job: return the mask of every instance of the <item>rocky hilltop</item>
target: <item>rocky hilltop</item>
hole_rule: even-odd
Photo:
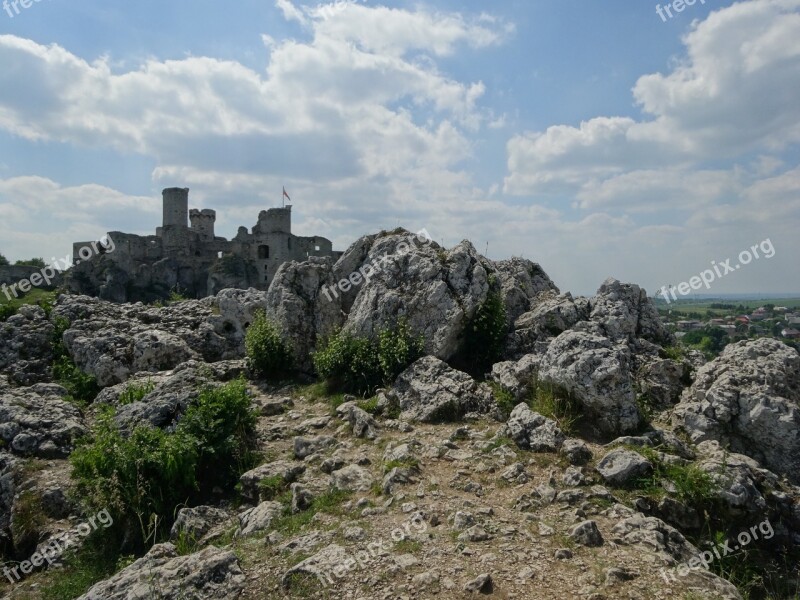
[[[491,262],[466,241],[449,250],[400,230],[362,237],[340,257],[284,263],[267,291],[226,289],[211,297],[160,306],[112,303],[85,296],[61,295],[52,310],[27,305],[0,326],[0,545],[5,561],[4,597],[101,599],[456,598],[490,594],[498,598],[785,598],[797,594],[800,523],[800,354],[786,345],[767,339],[734,343],[713,361],[677,347],[642,287],[608,278],[591,299],[560,291],[538,264],[520,258]],[[377,340],[400,322],[420,344],[420,355],[367,398],[340,393],[317,382],[315,356],[330,339]],[[248,356],[248,332],[264,315],[279,333],[297,368],[289,377],[263,379]],[[235,477],[223,477],[223,455],[237,443],[240,426],[217,436],[238,387],[254,412],[247,453],[236,446]],[[184,459],[177,445],[195,439],[213,440],[193,447],[190,464],[200,466],[190,496],[166,502]],[[132,494],[98,507],[107,490],[91,488],[91,475],[133,473]],[[134,443],[171,456],[166,467],[144,452],[134,452],[124,469],[109,465],[118,449]],[[139,511],[139,522],[122,520],[143,496],[158,497],[162,513]],[[115,563],[101,569],[93,558],[98,545]],[[97,528],[102,507],[116,522]],[[65,551],[47,553],[60,540],[69,542]]]

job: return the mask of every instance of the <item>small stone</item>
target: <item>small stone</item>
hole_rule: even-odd
[[[465,591],[472,593],[491,594],[493,591],[493,584],[491,574],[482,574],[473,580],[467,583],[464,587]]]
[[[604,541],[594,521],[588,520],[577,525],[569,532],[569,537],[577,543],[589,547],[595,547],[602,546]]]
[[[475,525],[458,536],[458,540],[462,542],[478,542],[490,540],[490,535],[479,525]]]

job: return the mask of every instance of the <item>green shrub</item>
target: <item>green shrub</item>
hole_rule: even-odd
[[[122,436],[114,423],[112,411],[108,411],[99,418],[93,432],[93,441],[79,445],[70,457],[79,495],[84,498],[92,510],[108,509],[114,520],[114,527],[124,535],[135,549],[140,550],[164,533],[172,518],[176,507],[188,501],[198,490],[197,479],[198,449],[197,440],[181,432],[169,434],[162,430],[143,425],[136,428],[127,439]]]
[[[662,348],[665,357],[676,361],[682,361],[685,356],[685,351],[684,347],[679,344]]]
[[[17,307],[10,304],[0,305],[0,323],[5,321],[12,316],[17,313]]]
[[[46,267],[46,265],[43,258],[38,257],[24,260],[17,260],[15,263],[16,266],[28,266],[32,267],[43,268],[42,269]]]
[[[494,381],[490,381],[489,384],[496,402],[502,413],[505,419],[507,419],[517,403],[514,398],[513,394]]]
[[[85,404],[89,403],[96,397],[99,392],[99,387],[95,377],[85,373],[76,365],[72,361],[68,356],[63,356],[55,360],[53,367],[53,376],[59,385],[66,388],[71,399],[81,404]]]
[[[424,336],[413,336],[405,320],[401,320],[396,327],[381,331],[378,340],[378,355],[384,383],[391,383],[411,364],[424,354]]]
[[[319,376],[328,383],[328,389],[334,391],[343,391],[365,396],[370,395],[381,383],[381,371],[380,362],[372,342],[366,338],[361,338],[339,331],[327,338],[320,341],[318,349],[313,356],[314,366]]]
[[[150,380],[142,383],[132,382],[128,383],[119,397],[119,405],[126,405],[141,401],[146,396],[155,389],[155,384]]]
[[[476,312],[465,328],[463,336],[463,343],[458,362],[463,364],[465,369],[473,375],[483,375],[500,358],[505,338],[507,334],[506,309],[494,276],[490,276],[490,290],[486,299]]]
[[[137,426],[127,438],[120,433],[114,421],[114,412],[110,409],[100,415],[91,438],[83,441],[70,457],[79,495],[86,499],[89,508],[95,510],[108,509],[114,519],[114,529],[134,549],[141,550],[167,532],[179,507],[195,500],[202,500],[216,485],[231,488],[239,473],[253,466],[255,456],[251,451],[256,420],[243,379],[215,388],[206,388],[190,406],[172,433],[145,425]]]
[[[9,266],[10,264],[8,260],[4,255],[0,254],[0,266]]]
[[[254,446],[254,434],[258,416],[252,407],[245,380],[240,378],[218,387],[208,387],[201,392],[197,400],[190,405],[178,425],[177,432],[193,437],[199,446],[198,465],[198,481],[208,489],[217,484],[224,489],[235,484],[240,473],[254,466],[255,456],[250,449]]]
[[[247,331],[245,342],[246,352],[252,369],[260,375],[269,378],[279,377],[285,375],[294,369],[294,358],[290,347],[283,339],[276,326],[262,312],[257,314],[253,322]]]
[[[370,396],[382,385],[392,383],[401,372],[423,354],[424,338],[412,336],[405,321],[400,321],[395,327],[382,330],[378,335],[377,340],[353,336],[347,333],[340,331],[319,342],[318,350],[313,354],[313,361],[318,375],[327,382],[330,390],[347,392],[366,397]]]

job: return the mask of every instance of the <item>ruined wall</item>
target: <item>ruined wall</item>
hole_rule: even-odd
[[[113,252],[78,267],[71,283],[73,289],[81,293],[98,294],[107,299],[118,301],[149,300],[164,296],[178,286],[180,293],[201,297],[227,287],[252,287],[266,289],[283,263],[291,260],[304,261],[309,256],[333,256],[335,260],[342,254],[333,252],[330,240],[322,237],[298,237],[291,234],[291,206],[261,211],[251,231],[242,226],[231,241],[215,236],[216,211],[208,209],[188,209],[188,188],[165,188],[163,192],[163,222],[154,236],[141,236],[116,232],[111,234],[116,246]],[[76,258],[78,250],[91,242],[74,244],[73,253]]]

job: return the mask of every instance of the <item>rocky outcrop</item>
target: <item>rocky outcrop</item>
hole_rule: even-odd
[[[466,373],[450,368],[446,363],[432,356],[426,356],[416,361],[398,377],[394,387],[386,393],[389,400],[400,408],[401,412],[400,418],[407,421],[433,422],[458,420],[468,413],[490,414],[496,412],[497,407],[490,389],[484,384],[478,384]]]
[[[140,304],[118,305],[83,296],[62,296],[53,312],[54,316],[69,319],[70,327],[64,334],[64,343],[72,359],[85,372],[95,376],[101,387],[111,386],[125,381],[134,374],[140,372],[155,372],[173,368],[190,359],[198,359],[210,362],[242,357],[244,352],[243,339],[244,324],[238,321],[234,315],[217,315],[211,301],[185,301],[159,308]],[[246,291],[239,291],[238,296],[246,296]]]
[[[684,429],[695,443],[714,439],[735,452],[752,457],[764,466],[788,477],[795,483],[800,483],[800,413],[800,356],[796,351],[777,340],[763,338],[757,340],[739,342],[728,346],[719,357],[698,370],[694,384],[684,393],[680,404],[675,408],[673,422]]]
[[[14,315],[4,322],[0,322],[0,371],[6,373],[13,384],[26,386],[47,381],[53,357],[53,336],[55,329],[42,308],[30,305],[23,305]]]
[[[319,336],[325,336],[340,326],[354,335],[373,337],[382,329],[393,326],[401,316],[406,319],[412,332],[425,338],[426,352],[443,360],[454,358],[461,346],[464,327],[487,297],[492,274],[506,307],[509,324],[518,316],[533,307],[541,294],[558,290],[538,265],[522,258],[495,263],[481,256],[467,240],[447,251],[434,242],[402,230],[397,231],[362,237],[353,244],[333,266],[325,259],[312,259],[303,263],[286,263],[279,271],[268,292],[268,312],[290,337],[301,366],[310,367],[309,355]]]
[[[514,323],[514,330],[507,341],[507,354],[518,358],[527,353],[536,353],[538,348],[546,344],[553,338],[570,329],[579,322],[588,320],[590,313],[590,304],[588,299],[581,297],[575,300],[569,292],[559,295],[552,292],[540,295],[539,301],[533,309],[519,316]]]
[[[234,600],[239,597],[244,587],[245,577],[233,552],[221,550],[212,546],[192,555],[179,556],[176,549],[171,543],[154,546],[147,555],[141,558],[109,579],[95,585],[78,600],[134,600],[142,598],[155,598],[195,600]]]
[[[609,278],[600,287],[590,303],[591,309],[590,320],[600,324],[606,336],[615,341],[625,340],[626,341],[641,338],[657,344],[670,345],[675,339],[665,328],[652,301],[648,298],[645,290],[634,284],[624,284],[613,278]]]
[[[58,385],[40,383],[28,388],[5,388],[0,391],[0,439],[5,447],[15,454],[26,457],[55,458],[68,456],[72,450],[76,441],[87,433],[81,413],[76,406],[65,400],[68,391]]]
[[[539,364],[538,376],[540,381],[555,384],[573,396],[581,406],[584,416],[601,434],[614,436],[637,429],[640,423],[640,415],[636,402],[631,371],[631,355],[627,345],[622,343],[617,344],[599,334],[596,328],[588,327],[589,331],[573,330],[562,333],[550,344]]]

